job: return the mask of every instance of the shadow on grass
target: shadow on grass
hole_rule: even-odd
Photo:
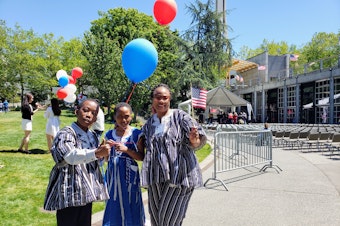
[[[49,152],[45,150],[39,149],[31,149],[30,151],[31,153],[29,154],[49,154]],[[28,154],[24,152],[25,151],[13,150],[0,150],[0,153],[19,153]]]

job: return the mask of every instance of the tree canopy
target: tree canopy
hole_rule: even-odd
[[[126,100],[132,90],[132,85],[124,72],[122,65],[122,53],[126,45],[131,41],[137,38],[144,38],[150,41],[155,47],[158,53],[158,65],[152,76],[136,85],[131,98],[130,103],[136,112],[143,114],[149,113],[150,94],[151,88],[160,83],[168,83],[173,95],[172,106],[189,98],[190,86],[195,85],[209,89],[218,85],[220,81],[225,79],[226,70],[231,64],[233,53],[231,42],[225,35],[228,28],[222,21],[222,15],[215,12],[214,1],[209,0],[204,3],[197,0],[186,8],[192,19],[189,28],[181,35],[176,31],[171,31],[169,26],[162,26],[155,22],[152,16],[144,14],[135,9],[127,9],[119,8],[111,9],[106,12],[99,12],[99,18],[92,22],[89,31],[86,31],[82,39],[77,38],[66,41],[61,37],[56,39],[52,33],[39,36],[32,30],[24,30],[18,24],[13,28],[8,28],[5,21],[0,20],[0,83],[0,98],[12,100],[21,95],[26,91],[32,92],[38,101],[47,99],[48,95],[52,95],[51,88],[59,85],[55,76],[58,70],[63,69],[70,73],[75,66],[83,68],[84,74],[76,83],[78,89],[77,93],[89,93],[91,97],[97,98],[103,103],[109,105]],[[323,67],[332,67],[340,54],[340,47],[338,38],[340,34],[320,32],[314,34],[310,42],[300,48],[295,45],[289,45],[284,41],[277,42],[264,39],[262,44],[257,49],[251,49],[244,45],[239,54],[239,58],[246,59],[266,51],[271,55],[298,54],[299,60],[292,63],[297,72],[302,72],[303,65],[307,64],[311,67],[320,68],[318,60],[330,58],[324,62]]]
[[[123,71],[121,59],[124,48],[131,41],[137,38],[144,38],[150,41],[156,47],[158,54],[158,64],[157,68],[151,77],[142,82],[137,84],[130,101],[135,110],[140,111],[150,102],[150,89],[155,85],[162,82],[168,84],[174,92],[176,98],[176,85],[181,76],[181,69],[176,63],[178,56],[178,49],[177,41],[179,38],[177,33],[170,31],[168,27],[161,26],[154,22],[152,17],[142,13],[134,9],[115,8],[108,11],[100,13],[100,18],[92,22],[91,30],[85,34],[83,44],[83,53],[88,62],[88,71],[87,78],[91,85],[95,87],[100,95],[100,99],[108,104],[118,103],[125,100],[132,90],[131,83]]]

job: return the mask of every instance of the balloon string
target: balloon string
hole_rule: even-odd
[[[132,89],[132,90],[129,95],[128,100],[127,98],[126,103],[128,103],[136,86],[137,84],[138,83],[134,83]]]

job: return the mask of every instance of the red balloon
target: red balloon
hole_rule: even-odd
[[[81,77],[83,73],[82,69],[80,67],[76,67],[72,69],[72,77],[76,79]]]
[[[58,89],[56,94],[59,99],[64,99],[68,94],[66,90],[62,88]]]
[[[72,77],[73,76],[68,76],[69,82],[68,84],[76,84],[76,78]]]
[[[153,13],[154,11],[154,16],[158,23],[162,25],[166,25],[172,22],[176,15],[177,11],[177,5],[175,1],[176,0],[156,0],[154,4]]]

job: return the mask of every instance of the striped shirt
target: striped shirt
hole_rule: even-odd
[[[200,125],[185,112],[181,110],[172,110],[170,109],[166,115],[162,117],[161,123],[156,114],[154,114],[141,129],[145,137],[146,154],[143,163],[141,175],[141,185],[146,186],[168,181],[173,185],[177,186],[182,185],[188,187],[198,187],[203,185],[201,170],[194,151],[200,148],[206,143],[206,136],[204,131]],[[195,150],[191,147],[189,137],[190,129],[194,126],[198,128],[199,133],[201,137],[201,144]]]
[[[94,133],[89,130],[86,132],[79,128],[77,124],[73,123],[70,127],[66,127],[59,131],[53,143],[52,150],[52,155],[56,164],[51,170],[49,183],[47,189],[44,204],[44,210],[57,210],[69,207],[79,206],[83,206],[94,201],[105,200],[109,198],[108,193],[101,174],[98,161],[93,153],[98,146],[98,140]]]

